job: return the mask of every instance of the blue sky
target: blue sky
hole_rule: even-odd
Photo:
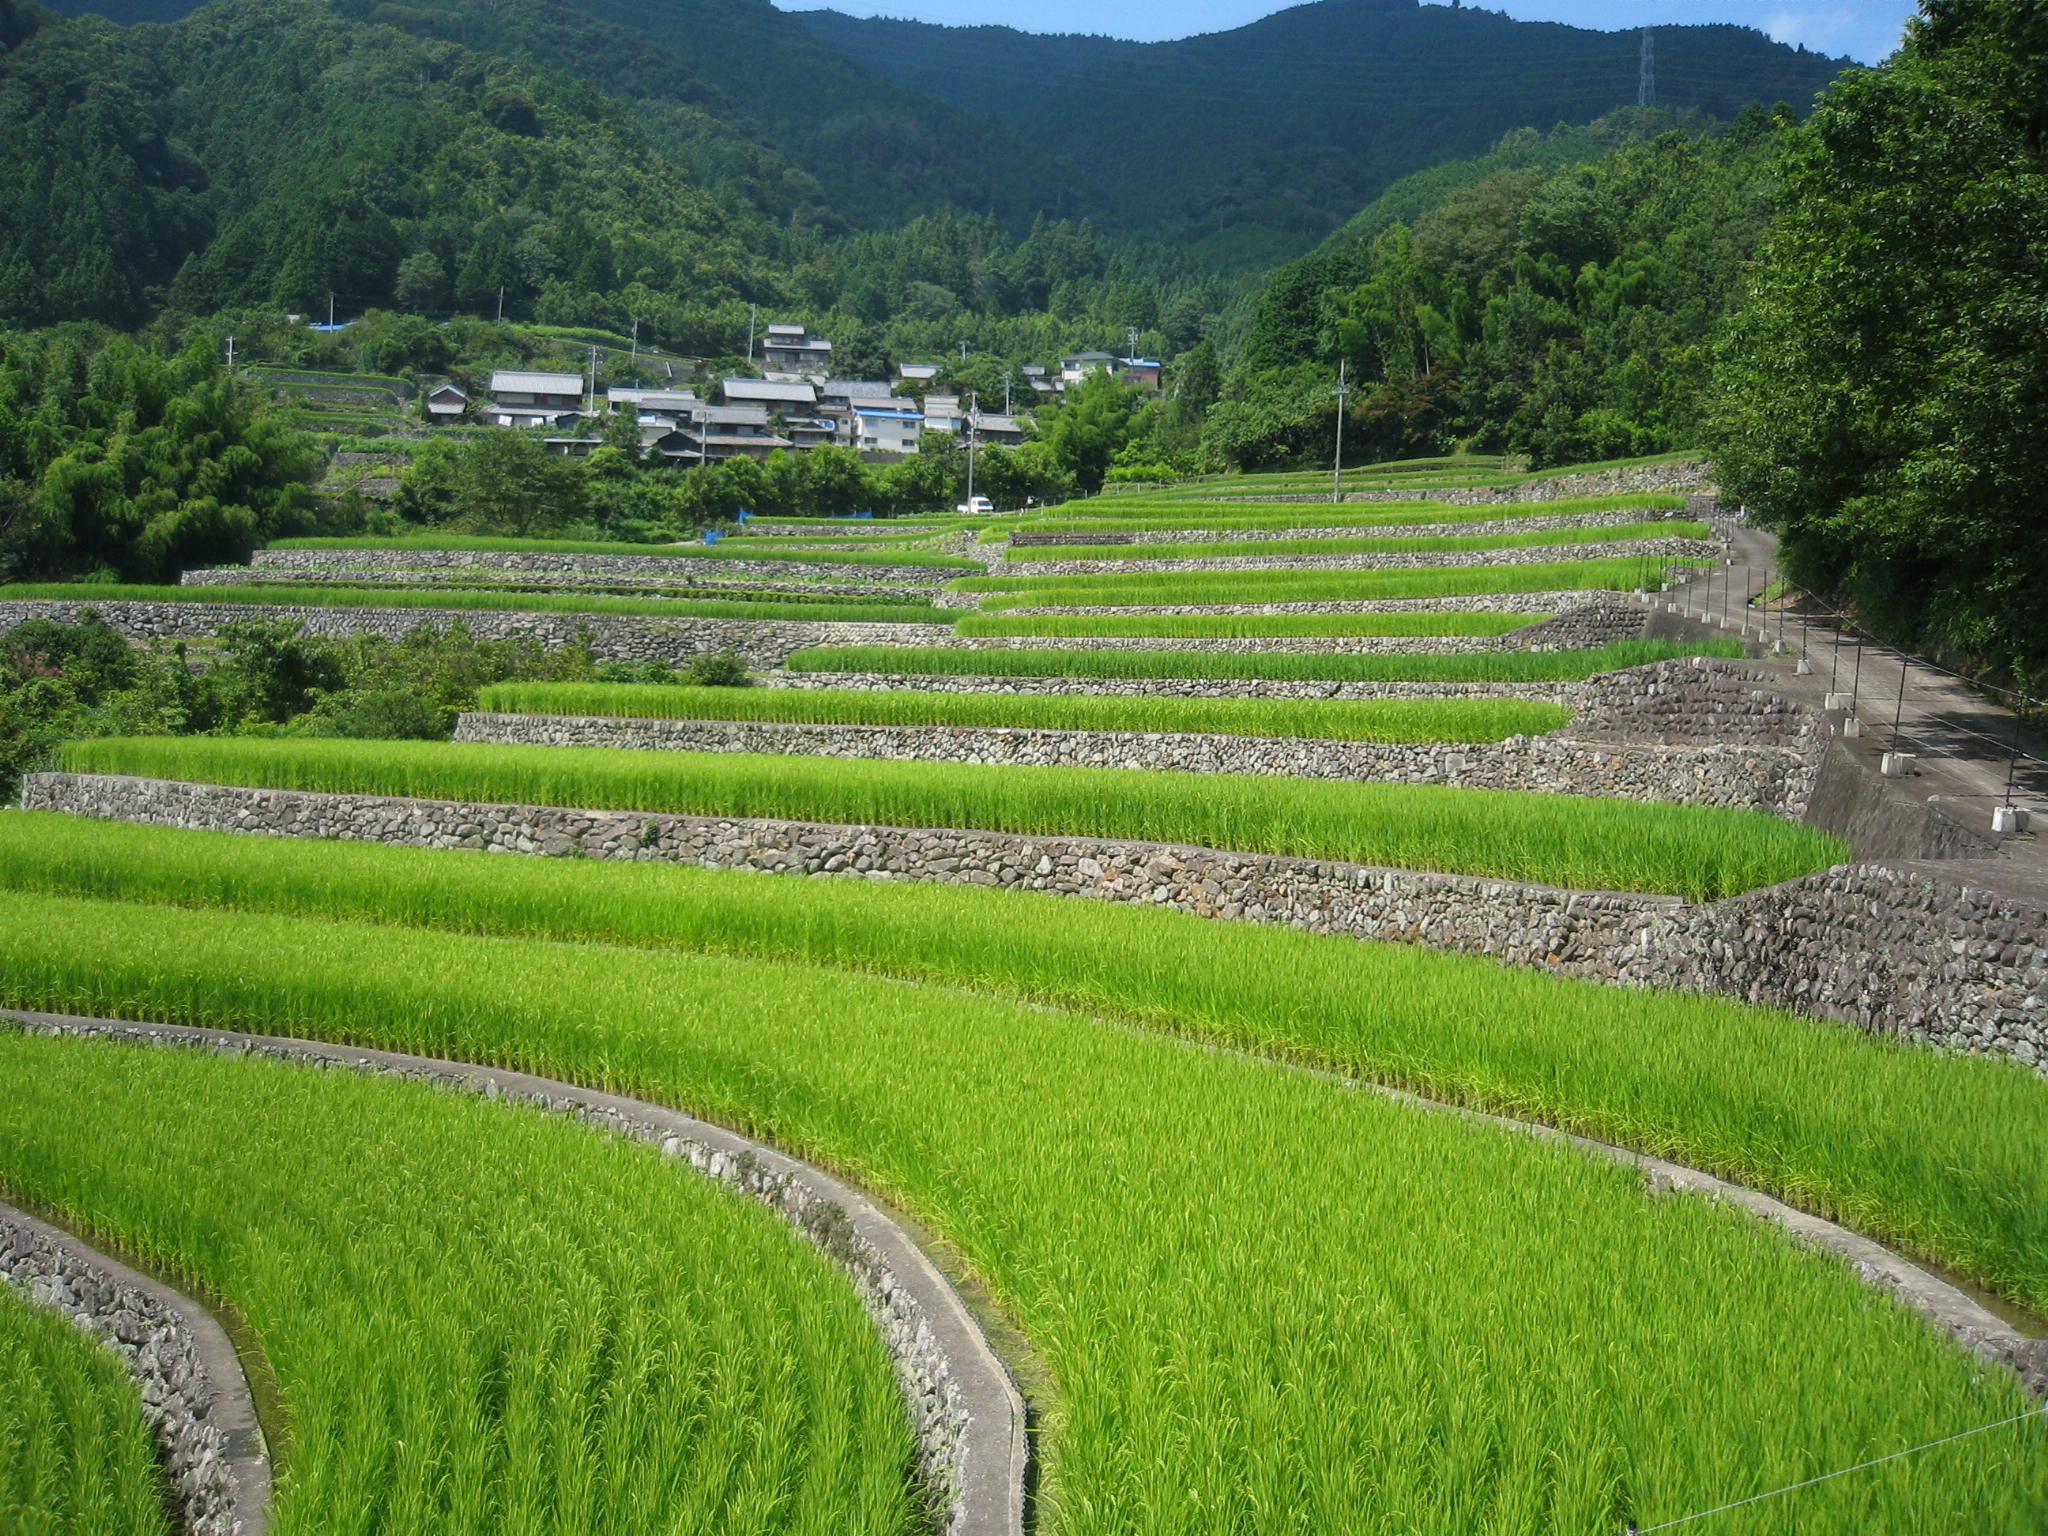
[[[1709,22],[1744,23],[1785,42],[1874,64],[1892,50],[1914,5],[1898,0],[1473,0],[1521,19],[1558,21],[1603,30]],[[887,15],[953,25],[1000,23],[1040,33],[1083,32],[1146,40],[1173,38],[1234,28],[1284,7],[1267,0],[1182,0],[1174,5],[1147,0],[777,0],[786,9],[832,8],[854,15]]]

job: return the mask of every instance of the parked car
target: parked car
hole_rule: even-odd
[[[956,505],[955,512],[974,515],[992,514],[994,510],[992,499],[982,496],[972,496],[965,502]]]

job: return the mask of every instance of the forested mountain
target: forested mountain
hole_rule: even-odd
[[[1641,45],[1635,32],[1606,33],[1409,0],[1317,0],[1228,32],[1151,44],[1114,43],[1101,38],[1033,36],[998,27],[957,28],[820,11],[803,15],[815,30],[876,71],[1012,125],[1022,139],[1076,166],[1115,195],[1115,229],[1155,233],[1188,245],[1211,267],[1264,266],[1316,244],[1396,178],[1438,161],[1481,154],[1512,129],[1583,123],[1637,99]],[[1849,63],[1781,45],[1746,27],[1659,27],[1655,34],[1656,101],[1726,119],[1752,101],[1789,103],[1803,116],[1817,91]]]

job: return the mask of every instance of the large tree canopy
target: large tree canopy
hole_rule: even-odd
[[[2037,0],[1930,0],[1892,63],[1839,81],[1787,151],[1779,217],[1743,306],[1723,345],[1718,445],[1725,487],[1782,536],[1792,570],[1810,586],[1842,592],[1887,631],[1974,662],[2032,671],[2048,660],[2048,462],[2041,436],[2048,409],[2048,10]]]

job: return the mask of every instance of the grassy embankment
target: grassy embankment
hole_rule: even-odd
[[[1834,837],[1759,812],[1535,793],[1138,770],[1018,767],[743,754],[401,742],[166,737],[88,739],[61,748],[64,769],[262,787],[454,800],[909,827],[942,827],[1160,842],[1532,881],[1577,888],[1656,892],[1708,899],[1800,876],[1840,861],[1846,852]]]
[[[997,999],[779,962],[642,953],[290,917],[9,894],[0,898],[0,988],[13,1004],[235,1025],[492,1061],[605,1083],[762,1132],[891,1196],[958,1247],[1044,1355],[1061,1392],[1041,1436],[1040,1520],[1055,1534],[1139,1526],[1163,1536],[1229,1529],[1360,1529],[1360,1511],[1398,1508],[1401,1531],[1599,1530],[1668,1519],[2020,1412],[2021,1393],[1829,1263],[1703,1201],[1645,1199],[1639,1176],[1560,1147],[1413,1109],[1263,1063]],[[1908,1536],[1938,1528],[2025,1528],[2048,1515],[2048,1465],[1964,1445],[1883,1479],[1828,1487],[1749,1516],[1749,1536]],[[462,1181],[494,1188],[490,1160],[452,1156]],[[0,1122],[44,1115],[11,1093]]]
[[[229,1300],[261,1342],[281,1395],[288,1435],[276,1532],[742,1531],[901,1534],[911,1525],[910,1432],[889,1360],[846,1279],[773,1213],[646,1149],[569,1120],[397,1080],[190,1052],[0,1033],[0,1189],[53,1210]],[[143,948],[136,960],[164,980],[199,973],[104,908]],[[20,930],[5,972],[18,983],[22,954],[49,939],[48,965],[66,964],[63,930]],[[243,965],[284,981],[261,929],[251,931]],[[290,1010],[240,1023],[268,1033],[289,1026]]]
[[[0,1531],[33,1536],[165,1536],[171,1532],[154,1437],[144,1420],[140,1390],[121,1360],[95,1337],[81,1332],[65,1315],[33,1305],[4,1281],[0,1281]]]
[[[1654,641],[1619,641],[1600,648],[1555,652],[1503,651],[1462,654],[1325,654],[1282,652],[1222,653],[1156,650],[1014,649],[861,646],[809,648],[792,653],[784,663],[789,671],[948,676],[1144,678],[1351,682],[1383,681],[1523,683],[1582,680],[1600,673],[1686,656],[1740,657],[1741,642],[1727,640],[1684,644]]]
[[[1519,565],[1400,568],[1388,570],[1266,570],[1146,573],[1121,571],[1065,576],[986,576],[962,578],[948,585],[956,592],[987,594],[981,606],[988,611],[1027,606],[1104,606],[1242,604],[1407,599],[1503,593],[1602,590],[1622,593],[1658,585],[1666,566],[1704,566],[1712,562],[1654,557],[1626,557],[1592,561],[1536,562]]]
[[[465,551],[586,554],[719,560],[776,560],[799,563],[919,566],[941,569],[979,569],[979,562],[960,557],[923,552],[837,552],[790,550],[751,552],[725,551],[722,545],[705,546],[700,543],[659,545],[548,539],[528,539],[424,534],[385,538],[304,537],[274,540],[267,547],[272,549]]]
[[[1569,711],[1553,704],[1515,700],[1422,700],[1316,701],[1055,695],[955,694],[909,691],[701,687],[563,683],[507,683],[488,685],[479,692],[478,710],[512,713],[690,720],[761,721],[872,726],[940,726],[1071,731],[1182,732],[1374,742],[1495,742],[1513,734],[1542,734],[1568,724]]]
[[[442,588],[362,588],[339,585],[160,586],[117,584],[55,583],[0,586],[0,601],[33,600],[97,603],[124,601],[318,607],[352,607],[497,612],[577,613],[675,618],[912,623],[946,622],[930,606],[857,603],[742,601],[652,597],[585,596],[569,593],[525,594]]]
[[[1711,530],[1704,522],[1664,521],[1471,536],[1439,535],[1408,537],[1378,535],[1173,543],[1124,543],[1097,545],[1032,546],[1013,548],[1008,558],[1016,562],[1051,561],[1143,562],[1166,560],[1216,560],[1408,553],[1459,553],[1564,545],[1598,544],[1665,537],[1705,538]]]

